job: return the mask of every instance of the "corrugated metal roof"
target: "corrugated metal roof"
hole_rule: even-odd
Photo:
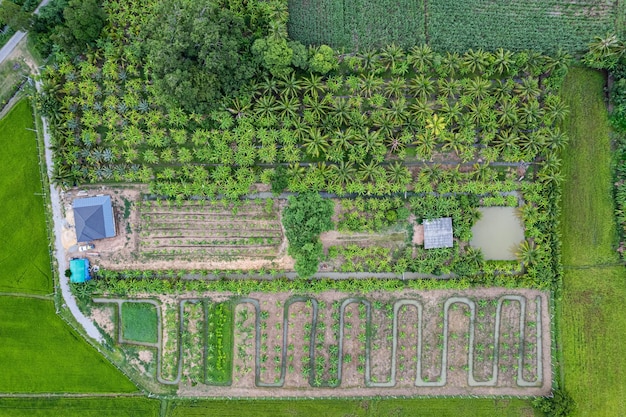
[[[426,249],[452,247],[453,245],[453,238],[452,219],[449,217],[422,221],[423,222],[424,230],[424,248]]]

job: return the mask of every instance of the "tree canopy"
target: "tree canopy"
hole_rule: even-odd
[[[289,252],[296,260],[295,271],[302,277],[309,277],[317,271],[317,266],[322,254],[322,246],[319,241],[320,234],[333,228],[332,216],[333,212],[333,203],[320,197],[318,193],[305,193],[289,199],[289,203],[283,213],[282,220],[289,243]]]
[[[221,98],[238,92],[253,76],[257,65],[251,57],[250,46],[253,40],[251,35],[246,29],[244,19],[227,9],[219,7],[213,0],[187,0],[179,2],[161,1],[158,5],[153,20],[146,30],[147,40],[146,44],[147,62],[151,72],[151,78],[164,105],[171,107],[181,107],[189,111],[208,111]]]

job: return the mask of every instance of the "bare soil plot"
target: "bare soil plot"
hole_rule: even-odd
[[[181,396],[275,397],[300,396],[493,395],[547,395],[552,385],[550,320],[547,292],[490,288],[459,291],[442,290],[415,292],[375,293],[357,296],[336,292],[327,292],[310,296],[298,296],[287,293],[270,294],[254,293],[247,297],[230,297],[232,319],[218,331],[211,323],[216,321],[206,306],[219,306],[230,295],[221,293],[190,294],[161,300],[161,335],[155,362],[159,362],[162,387],[174,386]],[[219,382],[208,377],[218,363],[214,358],[221,358],[221,370],[229,374]],[[224,350],[224,340],[233,340],[233,345]],[[99,321],[107,310],[98,309]],[[151,370],[156,364],[143,364]]]

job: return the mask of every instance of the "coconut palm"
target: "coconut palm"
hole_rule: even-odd
[[[397,184],[405,186],[411,182],[411,174],[407,167],[400,162],[396,161],[388,166],[386,172],[388,181],[392,184]]]
[[[428,160],[432,159],[432,154],[436,146],[436,139],[434,135],[430,131],[426,131],[416,135],[413,143],[416,147],[416,153],[420,158],[424,160]]]
[[[411,94],[417,98],[423,100],[427,100],[434,92],[435,84],[427,75],[419,74],[412,78],[409,83],[408,89]]]
[[[328,110],[327,100],[330,99],[326,96],[321,98],[316,95],[305,95],[303,102],[305,111],[312,116],[314,121],[319,121],[325,118]]]
[[[538,248],[532,241],[524,240],[519,246],[516,252],[516,255],[519,260],[524,263],[526,267],[535,263],[538,259]]]
[[[477,78],[468,79],[465,84],[465,93],[470,96],[474,100],[482,100],[490,94],[491,86],[491,81],[480,77],[475,77]]]
[[[458,122],[459,118],[463,115],[462,110],[460,103],[455,102],[451,105],[448,101],[444,101],[439,109],[439,112],[444,119],[448,121],[449,125],[453,125]]]
[[[383,141],[378,132],[368,129],[366,129],[361,132],[361,134],[355,137],[355,144],[362,148],[365,152],[367,154],[373,153],[376,149],[382,146],[384,149]]]
[[[363,70],[366,72],[373,72],[373,70],[379,66],[378,63],[380,58],[377,52],[371,49],[368,49],[357,55],[360,59],[362,64]]]
[[[396,123],[402,123],[407,119],[408,115],[408,107],[406,99],[403,97],[401,97],[396,100],[392,100],[390,103],[390,107],[388,112]]]
[[[421,73],[430,72],[435,55],[432,49],[427,44],[423,44],[411,48],[407,56],[408,63],[412,66],[416,73]]]
[[[384,95],[390,98],[398,98],[404,96],[404,92],[406,85],[404,77],[395,77],[390,80],[386,83],[384,90]]]
[[[463,56],[463,67],[467,72],[472,73],[483,73],[489,64],[490,54],[486,52],[479,48],[478,50],[469,49]]]
[[[383,48],[380,54],[380,62],[385,71],[389,70],[393,70],[397,68],[405,59],[405,53],[403,49],[395,44],[396,43],[391,43]]]
[[[367,98],[372,96],[380,91],[380,89],[384,84],[383,79],[370,72],[366,75],[362,73],[361,77],[360,94]]]
[[[278,88],[282,95],[289,97],[298,96],[300,92],[301,87],[301,83],[300,79],[296,76],[295,72],[291,72],[290,74],[282,77],[278,80]]]
[[[332,169],[334,172],[333,180],[336,185],[344,186],[354,180],[356,174],[356,170],[351,162],[340,161],[337,165],[333,165]]]
[[[268,117],[272,117],[276,109],[276,100],[273,95],[267,94],[267,95],[260,96],[256,102],[254,110],[255,114],[258,118]]]
[[[321,132],[319,128],[315,127],[309,128],[309,135],[303,139],[303,146],[307,154],[312,157],[317,158],[324,155],[329,145],[328,141],[328,137]]]
[[[514,62],[513,54],[511,51],[505,50],[502,48],[498,48],[493,54],[493,68],[495,72],[501,75],[509,73]]]
[[[309,95],[313,97],[317,97],[321,93],[323,93],[325,87],[321,77],[311,72],[308,77],[303,77],[301,84],[301,88],[304,93]]]

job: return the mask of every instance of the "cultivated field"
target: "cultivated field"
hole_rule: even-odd
[[[590,1],[536,0],[520,2],[489,2],[482,0],[391,1],[387,0],[368,1],[356,0],[289,0],[289,33],[291,37],[307,44],[328,44],[335,47],[346,47],[350,49],[361,49],[384,46],[392,43],[408,47],[426,42],[437,50],[463,52],[470,48],[525,50],[552,52],[561,49],[579,53],[594,36],[614,30],[619,11],[617,0]]]
[[[393,43],[407,47],[425,42],[425,31],[424,0],[403,0],[399,1],[381,0],[377,1],[357,0],[289,0],[289,10],[290,18],[288,24],[290,37],[298,40],[306,44],[325,44],[355,48],[366,48],[374,46],[383,46]]]
[[[614,249],[617,242],[611,195],[612,176],[610,171],[611,151],[607,113],[604,103],[604,75],[592,70],[575,68],[570,71],[562,93],[573,112],[564,127],[571,138],[571,147],[564,155],[563,169],[566,179],[563,189],[563,262],[565,270],[563,281],[563,301],[561,305],[559,325],[561,329],[562,357],[565,387],[572,395],[578,406],[577,416],[608,416],[621,415],[626,405],[626,384],[622,375],[626,374],[626,345],[622,342],[626,329],[626,316],[622,301],[626,298],[626,271],[619,265],[619,255]]]
[[[270,200],[249,200],[236,209],[231,203],[221,204],[218,200],[210,203],[189,201],[181,205],[165,204],[161,201],[144,201],[140,204],[139,249],[140,258],[146,260],[207,260],[228,261],[246,259],[271,261],[277,257],[284,241],[277,204]]]
[[[209,293],[193,297],[160,297],[160,301],[150,300],[161,312],[159,341],[155,344],[138,343],[120,339],[114,325],[109,327],[102,313],[109,311],[109,322],[116,320],[112,310],[99,309],[97,322],[126,350],[143,359],[135,363],[136,367],[165,386],[176,386],[180,396],[235,396],[239,397],[300,396],[487,395],[546,395],[552,387],[550,319],[547,294],[532,290],[476,289],[461,292],[438,291],[379,293],[355,297],[345,293],[325,292],[314,297],[258,293],[245,297],[225,298],[225,294]],[[135,300],[96,299],[95,303],[124,305]],[[138,352],[135,346],[144,346],[145,352]]]
[[[52,284],[50,262],[47,240],[41,182],[39,174],[36,139],[34,132],[27,129],[34,129],[34,124],[29,102],[23,99],[0,123],[0,144],[2,148],[0,155],[0,292],[8,292],[42,294],[52,293]]]

